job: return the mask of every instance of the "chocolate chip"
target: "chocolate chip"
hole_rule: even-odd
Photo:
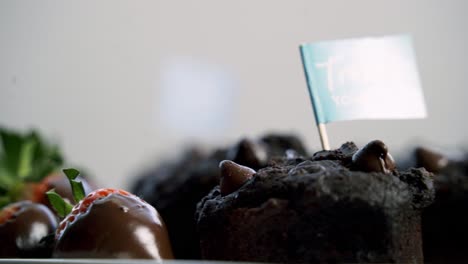
[[[423,167],[428,171],[435,173],[439,173],[442,169],[448,165],[449,161],[447,158],[440,154],[423,147],[418,147],[416,150],[417,167]]]
[[[225,161],[221,161],[219,165],[221,173],[220,184],[220,190],[222,195],[224,196],[233,192],[238,189],[249,179],[256,173],[256,171],[248,167],[240,165],[232,161],[228,160],[223,160]]]
[[[262,143],[248,139],[242,139],[235,147],[230,150],[227,156],[227,159],[231,160],[239,164],[253,168],[257,169],[265,166],[267,162],[268,157],[267,156],[267,152],[266,147]]]
[[[352,158],[352,169],[367,172],[380,172],[388,174],[395,170],[396,166],[392,156],[388,152],[388,148],[381,140],[375,140],[370,142],[365,146],[357,151]]]

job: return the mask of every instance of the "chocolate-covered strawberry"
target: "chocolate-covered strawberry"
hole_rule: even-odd
[[[46,206],[28,201],[23,201],[11,204],[3,208],[0,212],[0,257],[5,258],[41,258],[50,257],[52,252],[52,246],[46,242],[45,237],[54,233],[57,227],[57,221],[55,215]]]
[[[85,197],[79,184],[74,180],[78,173],[73,170],[66,171],[77,199],[81,200],[72,208],[63,201],[58,201],[55,194],[49,193],[53,206],[59,207],[57,211],[61,214],[60,208],[70,211],[59,225],[56,234],[56,244],[53,256],[59,258],[134,258],[157,259],[169,259],[173,257],[165,224],[155,209],[138,197],[125,191],[116,189],[100,189],[92,192]]]

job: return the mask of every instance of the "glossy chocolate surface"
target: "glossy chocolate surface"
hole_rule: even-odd
[[[395,170],[396,166],[392,156],[388,153],[388,149],[386,145],[380,140],[375,140],[370,142],[365,146],[357,151],[352,157],[353,169],[355,170],[367,172],[382,172],[388,174]]]
[[[220,179],[220,190],[222,195],[226,195],[233,192],[239,188],[249,179],[255,174],[255,170],[252,169],[245,166],[240,165],[232,161],[228,160],[225,160],[220,163],[221,178]]]
[[[5,258],[41,258],[50,257],[52,252],[52,247],[41,241],[46,236],[55,232],[57,225],[57,221],[55,215],[45,206],[27,201],[15,203],[20,205],[20,209],[13,215],[11,219],[0,225],[0,257]]]
[[[94,202],[86,213],[78,216],[76,220],[66,228],[57,242],[53,256],[59,258],[130,258],[153,259],[171,259],[173,256],[166,228],[164,223],[155,209],[151,206],[136,196],[125,196],[118,194],[112,194]]]

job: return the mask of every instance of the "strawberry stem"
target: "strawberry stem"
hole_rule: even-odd
[[[71,212],[73,207],[71,204],[66,202],[60,195],[56,193],[54,189],[50,190],[51,191],[46,192],[47,198],[48,196],[49,201],[59,217],[63,218]]]
[[[46,194],[50,203],[57,213],[59,217],[63,218],[67,215],[72,211],[73,205],[67,202],[58,194],[53,190],[49,190]],[[81,181],[74,180],[79,176],[80,172],[78,170],[71,168],[68,169],[63,169],[64,174],[66,175],[69,181],[71,186],[74,199],[76,203],[77,203],[85,197],[85,193],[83,185]]]
[[[78,176],[80,173],[78,170],[71,168],[67,169],[64,169],[63,171],[65,175],[66,175],[70,182],[75,203],[77,203],[85,197],[85,193],[83,185],[81,181],[77,181],[75,180]]]

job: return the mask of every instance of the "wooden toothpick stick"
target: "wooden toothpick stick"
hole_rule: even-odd
[[[321,143],[323,150],[330,150],[330,147],[327,133],[325,124],[318,124],[318,128],[320,137]]]

